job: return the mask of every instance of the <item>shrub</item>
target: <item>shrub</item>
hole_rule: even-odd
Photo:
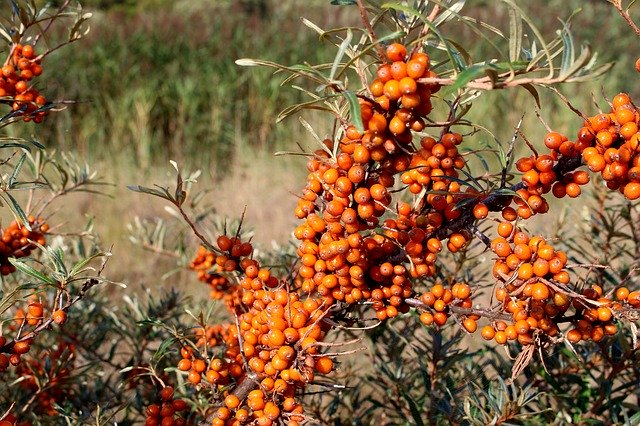
[[[173,255],[210,289],[210,301],[191,302],[174,291],[160,298],[124,296],[125,305],[117,306],[102,288],[110,282],[101,276],[109,253],[99,249],[88,233],[54,235],[45,214],[59,198],[99,183],[87,167],[44,153],[39,143],[8,142],[6,189],[1,195],[17,219],[3,231],[0,264],[5,286],[0,364],[3,374],[3,423],[133,423],[144,419],[146,425],[213,424],[445,424],[638,423],[637,326],[640,291],[634,287],[640,241],[637,224],[640,177],[637,152],[640,116],[629,94],[617,93],[602,112],[582,113],[555,87],[561,83],[577,83],[603,75],[611,65],[598,65],[588,49],[576,53],[568,22],[548,41],[518,5],[508,0],[509,33],[463,15],[462,2],[368,5],[360,1],[333,1],[358,7],[363,27],[325,30],[306,20],[305,24],[338,49],[332,64],[286,66],[263,60],[239,59],[238,65],[273,67],[310,100],[284,109],[281,118],[311,108],[333,116],[336,123],[320,137],[306,121],[301,122],[317,141],[317,149],[306,153],[308,175],[294,212],[301,224],[292,230],[294,245],[266,250],[254,245],[242,219],[231,222],[215,217],[194,191],[198,172],[183,176],[177,165],[175,186],[130,186],[133,191],[166,199],[179,223],[185,223],[200,245],[188,261],[189,236],[163,223],[138,221],[132,239],[154,252]],[[551,89],[579,118],[575,139],[539,120],[547,133],[543,141],[529,141],[520,122],[510,141],[502,141],[465,116],[490,90],[509,90],[524,87],[541,108],[538,90]],[[14,1],[11,47],[2,76],[10,111],[2,120],[7,124],[25,120],[41,121],[55,107],[26,84],[40,58],[33,51],[41,30],[71,15],[65,6],[52,12]],[[496,49],[497,59],[475,59],[447,31],[463,24]],[[582,196],[585,216],[577,226],[561,212],[562,198],[571,209]],[[553,229],[537,234],[534,223],[546,214],[555,218]],[[77,39],[87,16],[78,9],[72,35],[61,47]],[[617,1],[611,5],[639,36],[628,11]],[[24,208],[10,192],[20,189],[31,191]]]

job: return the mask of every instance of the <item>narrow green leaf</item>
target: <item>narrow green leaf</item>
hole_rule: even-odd
[[[541,109],[541,103],[539,95],[534,85],[529,83],[521,85],[521,87],[528,91],[533,97],[536,103],[538,109]]]
[[[363,133],[364,131],[364,126],[362,121],[360,104],[357,97],[355,93],[351,91],[343,91],[342,94],[347,100],[349,104],[350,113],[350,117],[352,121],[358,132]]]
[[[467,0],[457,0],[456,2],[449,6],[442,5],[447,8],[441,13],[437,17],[433,22],[434,26],[439,27],[439,26],[457,16],[460,11],[464,6]]]
[[[518,10],[510,7],[509,10],[509,25],[510,29],[509,38],[509,57],[510,61],[517,61],[521,52],[523,32],[522,25],[522,19]]]
[[[562,76],[567,75],[568,70],[570,69],[572,65],[575,61],[575,51],[573,39],[571,32],[567,23],[563,22],[563,28],[561,34],[562,41],[563,45],[563,54],[561,62],[560,75]]]
[[[166,193],[156,189],[151,188],[138,185],[128,185],[127,188],[132,191],[137,192],[144,193],[156,196],[161,198],[170,200]]]
[[[318,105],[314,105],[323,99],[315,99],[310,101],[289,106],[283,110],[279,113],[276,119],[276,123],[280,122],[299,111],[306,109],[310,109],[322,111],[331,111],[329,108]]]
[[[357,4],[355,0],[331,0],[330,4],[332,5],[343,6],[348,6]]]
[[[13,186],[22,167],[26,158],[26,154],[24,152],[19,159],[8,181],[8,185],[10,189],[14,187]]]
[[[493,64],[475,64],[470,66],[460,73],[457,77],[454,83],[446,89],[446,93],[454,93],[458,90],[463,88],[469,83],[475,79],[481,76],[485,75],[487,70],[496,68]]]
[[[345,38],[341,44],[336,55],[333,62],[329,77],[330,80],[333,80],[336,74],[338,67],[341,63],[347,49],[348,49],[353,38],[353,32],[349,29]]]
[[[10,208],[23,225],[29,230],[31,230],[27,217],[24,211],[19,204],[15,199],[10,193],[6,192],[6,196],[9,198],[10,204]]]
[[[69,274],[72,277],[79,273],[83,271],[83,269],[88,263],[97,258],[100,257],[108,256],[109,254],[110,253],[98,252],[84,259],[82,259],[75,264],[72,268]]]
[[[54,279],[42,273],[24,262],[14,258],[9,258],[10,263],[16,267],[20,271],[42,282],[52,285],[56,283]]]

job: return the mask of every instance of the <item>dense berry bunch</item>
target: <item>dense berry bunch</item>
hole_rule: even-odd
[[[562,337],[571,342],[590,339],[597,341],[616,332],[621,310],[640,306],[640,295],[619,290],[616,301],[604,296],[598,285],[579,291],[570,286],[566,253],[553,248],[543,237],[527,235],[513,222],[549,210],[544,194],[577,197],[590,178],[580,167],[591,151],[615,161],[632,161],[631,148],[624,148],[622,140],[637,141],[636,115],[630,118],[631,103],[619,94],[614,102],[617,113],[608,116],[608,128],[601,117],[580,131],[576,142],[552,131],[543,140],[550,152],[520,159],[515,163],[523,178],[507,191],[483,192],[465,183],[460,171],[467,165],[458,149],[464,138],[444,124],[436,137],[423,133],[432,108],[431,95],[438,90],[428,56],[420,51],[409,55],[404,45],[391,44],[366,94],[359,96],[361,129],[346,121],[335,140],[325,139],[323,148],[313,152],[308,161],[306,183],[293,214],[302,221],[292,234],[299,241],[292,279],[280,280],[253,258],[253,246],[237,237],[219,236],[215,253],[201,247],[191,265],[201,280],[211,284],[213,299],[224,298],[238,323],[197,328],[195,345],[184,345],[178,369],[187,372],[190,383],[212,390],[220,404],[208,414],[214,425],[279,424],[295,425],[307,419],[296,396],[320,374],[327,374],[334,370],[334,360],[319,351],[334,322],[333,313],[349,305],[361,304],[372,307],[381,322],[417,307],[422,324],[444,326],[451,317],[469,333],[475,333],[482,315],[491,322],[481,330],[482,337],[504,345],[511,340],[525,346],[555,343]],[[452,254],[464,250],[474,235],[482,234],[476,225],[492,212],[501,212],[503,220],[498,226],[498,237],[492,241],[481,235],[496,256],[493,272],[497,305],[487,311],[473,306],[471,285],[463,282],[433,283],[419,296],[413,286],[435,276],[438,256],[444,245]],[[621,134],[602,151],[604,136],[598,136],[606,127],[608,134]],[[414,197],[411,203],[402,198],[402,192]],[[619,178],[615,187],[629,186]],[[635,175],[627,174],[624,179],[634,181]]]
[[[224,268],[228,258],[221,256],[217,256],[213,253],[202,246],[200,246],[196,255],[190,264],[190,268],[196,271],[199,280],[209,285],[211,290],[210,296],[214,300],[224,299],[228,303],[228,298],[231,297],[233,285],[229,279],[224,275],[220,273]],[[235,270],[235,264],[233,268]]]
[[[30,216],[28,219],[30,229],[16,221],[12,221],[8,227],[3,230],[2,237],[0,237],[0,274],[7,275],[15,271],[15,267],[9,262],[8,258],[20,258],[29,256],[36,247],[35,243],[43,246],[46,242],[43,234],[49,230],[49,226],[41,219]]]
[[[74,344],[68,343],[59,338],[54,346],[39,357],[34,357],[20,364],[16,369],[17,375],[22,378],[20,386],[37,396],[39,409],[46,415],[53,416],[58,414],[56,405],[62,405],[73,390],[68,384],[72,371],[76,366],[76,349]],[[46,380],[46,387],[41,388],[43,379]]]
[[[423,304],[423,308],[431,308],[423,311],[420,315],[420,321],[425,325],[435,324],[442,327],[447,321],[451,313],[450,306],[454,306],[468,309],[472,307],[471,293],[472,293],[470,286],[465,283],[455,283],[449,288],[438,283],[433,285],[430,290],[421,295],[420,300]],[[476,321],[481,317],[475,314],[468,314],[461,317],[463,326],[468,332],[472,333],[476,331],[477,327]]]
[[[146,415],[145,426],[183,426],[188,424],[186,420],[178,414],[189,408],[185,400],[174,398],[174,389],[170,386],[164,386],[159,393],[159,403],[149,405],[146,410]]]
[[[25,121],[29,121],[33,119],[34,122],[40,123],[48,113],[47,110],[42,108],[47,103],[46,99],[33,85],[32,80],[42,74],[41,58],[36,55],[34,46],[27,44],[15,44],[12,49],[9,56],[1,70],[0,81],[0,98],[9,98],[13,109],[18,115],[23,116]]]

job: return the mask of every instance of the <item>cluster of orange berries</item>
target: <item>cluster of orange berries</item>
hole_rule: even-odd
[[[51,350],[48,351],[48,359],[40,358],[33,358],[19,365],[16,370],[17,376],[23,378],[20,382],[20,386],[37,395],[38,399],[38,409],[50,416],[58,414],[56,407],[65,401],[68,396],[68,388],[62,385],[70,376],[71,372],[75,365],[75,345],[59,339]],[[46,386],[42,387],[41,378],[46,376]]]
[[[10,55],[1,70],[0,81],[0,97],[10,97],[12,100],[12,109],[24,117],[24,121],[28,121],[32,120],[39,124],[49,112],[41,109],[46,103],[46,99],[31,83],[32,79],[42,74],[42,68],[40,59],[36,54],[34,46],[27,44],[23,45],[17,44],[14,45]]]
[[[6,371],[10,365],[16,366],[21,363],[21,356],[29,352],[31,345],[31,339],[22,340],[14,342],[8,342],[7,338],[3,336],[0,336],[0,373]]]
[[[220,273],[228,259],[222,256],[216,256],[216,254],[208,250],[204,246],[200,246],[194,258],[189,265],[191,269],[196,271],[199,280],[209,285],[210,289],[210,297],[214,300],[220,300],[230,297],[233,287],[234,287],[228,277]],[[234,266],[234,270],[236,265],[228,264],[228,267]]]
[[[545,239],[537,236],[531,237],[508,221],[498,223],[498,237],[491,242],[491,249],[498,257],[493,268],[493,276],[500,281],[509,282],[516,278],[522,282],[550,280],[563,284],[569,284],[569,274],[564,268],[568,259],[565,253],[555,249],[547,243]]]
[[[15,272],[15,267],[7,260],[11,257],[20,258],[29,256],[32,250],[36,248],[34,242],[40,245],[44,245],[45,241],[44,234],[49,230],[49,226],[41,220],[29,215],[28,219],[31,230],[17,221],[12,221],[8,227],[3,230],[2,237],[0,237],[0,274],[5,275]]]
[[[386,53],[389,62],[380,66],[369,88],[376,101],[361,100],[361,116],[365,130],[360,134],[353,125],[347,127],[334,157],[329,154],[334,148],[332,140],[326,141],[327,149],[316,151],[307,166],[309,172],[306,185],[295,212],[297,217],[306,221],[295,229],[294,236],[301,241],[298,251],[300,262],[298,282],[301,290],[308,294],[319,293],[328,305],[336,301],[352,304],[368,299],[381,320],[409,310],[403,300],[412,294],[411,277],[434,274],[435,255],[421,250],[424,235],[408,237],[407,229],[415,225],[415,216],[406,203],[399,208],[398,220],[386,219],[382,225],[384,236],[364,233],[378,226],[380,217],[391,210],[391,189],[395,184],[395,174],[402,172],[420,176],[418,187],[435,186],[435,190],[458,192],[459,186],[450,188],[452,182],[441,177],[458,175],[454,168],[465,164],[455,147],[463,139],[457,134],[445,134],[440,144],[431,138],[424,138],[422,151],[415,152],[412,133],[424,129],[423,119],[431,110],[431,94],[437,87],[416,82],[419,78],[436,76],[429,69],[429,59],[425,53],[415,53],[408,59],[406,48],[396,43],[389,46]],[[429,200],[444,211],[440,198],[428,196]],[[408,254],[416,262],[406,266]],[[411,167],[417,167],[419,162],[421,167],[415,171],[405,172]],[[409,249],[403,254],[402,245]]]
[[[245,421],[255,421],[259,424],[269,424],[279,418],[286,419],[291,426],[302,420],[302,407],[295,402],[295,391],[314,380],[315,373],[328,374],[333,368],[333,361],[328,357],[319,355],[317,343],[323,339],[327,326],[322,320],[327,308],[319,299],[309,298],[301,302],[297,293],[291,293],[283,288],[273,289],[266,288],[255,290],[250,288],[254,281],[246,277],[241,284],[245,291],[242,300],[248,311],[239,316],[240,339],[243,343],[242,352],[238,350],[235,359],[242,361],[242,355],[246,359],[249,371],[259,382],[259,389],[249,393],[245,403],[238,395],[230,394],[225,398],[224,407],[220,407],[215,415],[219,425],[233,417],[242,425]],[[254,397],[259,393],[265,396],[261,399]]]
[[[564,252],[555,249],[539,236],[530,237],[509,222],[501,222],[498,227],[499,236],[492,241],[491,250],[498,256],[493,271],[494,275],[502,284],[495,289],[495,297],[501,304],[501,310],[511,316],[511,321],[497,320],[481,329],[482,337],[487,340],[494,340],[501,345],[514,339],[523,345],[533,344],[535,334],[556,337],[560,332],[558,325],[562,318],[574,326],[565,333],[566,338],[573,343],[589,339],[600,341],[606,335],[613,335],[618,331],[614,322],[613,309],[620,309],[611,300],[602,296],[602,289],[597,286],[583,290],[581,294],[576,293],[569,288],[569,273],[564,268],[568,259]],[[567,320],[565,314],[573,306],[576,314]]]
[[[433,285],[431,289],[420,296],[420,300],[423,304],[422,308],[429,307],[433,311],[425,310],[420,314],[419,320],[424,324],[428,326],[432,324],[439,326],[444,326],[450,316],[449,307],[455,306],[467,309],[471,309],[473,304],[471,298],[472,290],[468,284],[457,282],[448,288],[439,283]],[[476,321],[481,317],[475,314],[468,314],[461,317],[463,327],[470,333],[476,332],[477,327]]]
[[[609,188],[613,190],[619,190],[627,199],[634,200],[640,198],[640,157],[638,153],[640,149],[640,133],[638,128],[640,121],[640,115],[628,95],[623,92],[614,97],[612,104],[612,111],[608,114],[599,114],[588,119],[580,133],[590,140],[590,146],[582,151],[582,158],[591,171],[600,173]]]
[[[21,422],[19,422],[16,416],[11,413],[9,413],[0,419],[0,426],[29,426],[32,424],[30,423],[25,421]]]
[[[420,132],[425,126],[423,119],[432,111],[431,94],[438,90],[437,86],[420,83],[419,79],[437,76],[434,72],[430,70],[430,60],[428,55],[422,52],[414,53],[409,58],[406,47],[396,42],[388,46],[386,50],[386,56],[390,63],[385,63],[379,66],[376,73],[377,78],[372,81],[369,87],[371,94],[375,99],[374,106],[383,110],[379,112],[372,112],[372,116],[367,118],[369,130],[373,132],[371,140],[387,131],[395,137],[395,142],[406,145],[413,141],[409,130]],[[398,145],[387,142],[387,152],[393,153]],[[374,146],[378,145],[372,140]]]
[[[170,386],[166,386],[159,391],[160,400],[160,404],[152,404],[147,407],[146,414],[145,426],[183,426],[188,424],[184,418],[177,415],[187,409],[187,403],[182,399],[174,399],[174,388]]]
[[[251,244],[223,235],[216,240],[221,254],[214,254],[201,247],[191,265],[200,275],[215,266],[221,275],[238,274],[239,285],[225,288],[233,294],[227,300],[229,309],[238,316],[239,330],[234,323],[196,328],[194,346],[184,346],[181,350],[182,359],[178,362],[178,369],[187,372],[190,384],[212,388],[224,397],[224,403],[213,412],[213,424],[271,424],[279,419],[293,426],[304,420],[302,406],[295,401],[296,390],[313,381],[316,373],[327,374],[334,368],[331,358],[319,354],[317,344],[324,336],[327,326],[322,320],[330,306],[320,298],[306,297],[302,302],[298,293],[287,291],[269,269],[261,267],[259,263],[251,258],[253,251]],[[249,379],[257,384],[248,388],[246,393],[234,393],[233,390],[243,386]],[[217,293],[211,296],[219,299]],[[248,368],[245,372],[245,361]]]
[[[29,352],[31,347],[32,339],[18,339],[9,342],[5,336],[0,336],[0,372],[5,371],[10,365],[17,366],[21,364],[21,356]],[[44,305],[39,301],[33,300],[28,303],[26,311],[22,308],[17,309],[15,317],[15,323],[10,324],[8,328],[13,331],[19,330],[23,332],[25,323],[34,328],[40,325],[43,321],[45,317],[44,312]],[[51,314],[54,322],[58,324],[63,324],[66,320],[66,312],[61,309],[57,309]]]
[[[246,405],[242,404],[238,397],[232,394],[228,395],[225,399],[225,406],[220,408],[217,412],[212,424],[215,425],[238,425],[247,424],[266,425],[277,424],[278,420],[284,420],[286,425],[296,425],[305,420],[304,419],[302,406],[291,396],[282,398],[282,401],[273,401],[269,397],[262,389],[254,389],[246,396]]]
[[[582,151],[589,146],[585,139],[579,139],[575,142],[569,141],[567,137],[556,132],[550,132],[545,136],[544,143],[551,151],[547,154],[534,155],[519,159],[516,163],[516,169],[522,173],[522,181],[525,186],[517,190],[517,196],[513,196],[517,207],[517,215],[525,220],[537,213],[546,213],[550,207],[543,195],[551,192],[557,198],[568,196],[572,198],[578,197],[581,193],[581,186],[587,184],[590,180],[589,174],[585,171],[575,171],[558,169],[560,158],[566,162],[579,158]],[[574,161],[573,169],[580,165]]]
[[[188,381],[195,385],[200,384],[204,378],[212,386],[224,386],[229,384],[231,380],[239,378],[243,373],[242,365],[236,329],[230,324],[215,324],[204,329],[200,328],[196,329],[196,349],[207,348],[225,348],[223,358],[215,358],[210,361],[192,347],[184,346],[181,350],[181,359],[177,365],[179,370],[188,372]]]

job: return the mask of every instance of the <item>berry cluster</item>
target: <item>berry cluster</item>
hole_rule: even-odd
[[[10,413],[9,413],[0,419],[0,426],[31,426],[31,423],[27,422],[20,422],[18,421],[16,416]]]
[[[200,245],[195,257],[190,264],[190,268],[196,271],[199,280],[209,285],[211,290],[210,297],[214,300],[226,299],[224,300],[229,303],[227,299],[231,296],[233,286],[230,280],[226,276],[221,273],[229,257],[217,256],[213,253]],[[235,265],[228,264],[229,267],[233,266],[235,270]]]
[[[215,324],[204,329],[200,328],[196,329],[196,349],[213,348],[225,348],[222,358],[214,358],[210,361],[199,352],[191,347],[186,346],[181,349],[182,358],[178,364],[178,369],[187,372],[189,382],[195,385],[200,384],[204,378],[210,385],[222,387],[229,384],[232,379],[237,379],[243,374],[242,363],[236,330],[235,326]]]
[[[587,171],[577,170],[591,150],[614,161],[631,161],[621,143],[639,143],[627,112],[608,116],[607,132],[621,134],[600,153],[604,119],[599,118],[579,132],[577,142],[550,131],[544,141],[550,153],[519,159],[515,165],[523,175],[513,192],[480,193],[472,187],[462,188],[459,172],[467,164],[458,149],[464,137],[445,126],[436,138],[421,133],[432,108],[431,96],[439,87],[424,80],[434,77],[427,54],[419,52],[409,55],[405,47],[396,43],[387,47],[386,62],[378,67],[374,81],[368,86],[370,96],[360,95],[360,118],[364,127],[359,131],[354,124],[345,123],[336,143],[329,139],[308,159],[306,184],[293,214],[302,221],[292,234],[299,241],[293,279],[284,283],[253,258],[253,246],[237,237],[219,236],[215,253],[201,247],[191,265],[200,279],[212,285],[212,299],[224,299],[239,323],[200,328],[196,332],[196,343],[182,348],[178,369],[187,373],[190,383],[213,390],[220,404],[208,414],[214,425],[275,424],[295,425],[306,419],[296,395],[320,374],[327,374],[334,370],[334,360],[318,351],[333,323],[333,307],[357,304],[371,306],[380,322],[409,311],[411,305],[419,309],[422,324],[444,326],[452,315],[468,333],[476,332],[481,315],[489,318],[490,324],[482,327],[482,337],[503,344],[514,340],[525,346],[562,337],[573,342],[589,339],[597,341],[617,330],[614,320],[619,309],[640,306],[640,293],[618,290],[617,302],[603,296],[598,286],[578,292],[568,286],[567,256],[538,236],[530,237],[513,223],[549,209],[545,195],[577,197],[589,179]],[[434,284],[416,299],[414,283],[436,275],[436,260],[444,244],[452,254],[464,249],[478,230],[475,222],[487,218],[490,211],[501,212],[504,220],[498,224],[498,236],[489,245],[497,258],[492,272],[498,284],[494,295],[500,304],[493,310],[474,309],[469,283]],[[616,111],[630,111],[633,106],[619,95],[614,101]],[[404,189],[414,196],[412,205],[393,196]],[[629,182],[618,181],[616,188],[629,187]],[[570,328],[562,333],[560,323],[568,323]],[[636,174],[627,174],[626,179],[633,181]]]
[[[38,409],[50,416],[57,415],[56,405],[61,405],[68,397],[71,390],[63,384],[68,380],[75,365],[75,345],[63,341],[60,338],[47,354],[42,354],[42,358],[32,358],[20,364],[16,369],[17,376],[22,378],[19,385],[38,397]],[[42,386],[42,378],[46,378],[46,386]]]
[[[450,306],[455,306],[467,309],[472,307],[471,293],[472,293],[470,286],[465,283],[454,283],[449,289],[440,284],[434,284],[430,290],[422,294],[420,299],[424,306],[432,309],[432,311],[426,310],[421,313],[419,318],[423,324],[428,326],[435,323],[438,326],[443,326],[447,321],[450,315]],[[476,321],[480,318],[477,314],[462,315],[462,325],[468,332],[472,333],[476,331],[477,327]]]
[[[556,337],[560,332],[558,324],[568,322],[573,327],[564,334],[566,339],[574,343],[583,340],[601,341],[606,335],[612,335],[617,332],[613,312],[620,309],[621,305],[603,295],[602,289],[595,285],[576,294],[569,286],[569,275],[565,268],[567,257],[565,253],[555,249],[539,236],[530,237],[509,222],[501,222],[498,227],[499,236],[492,241],[491,249],[498,257],[492,272],[500,284],[495,291],[495,297],[501,304],[501,311],[507,313],[512,321],[498,320],[484,327],[481,332],[483,339],[494,340],[501,345],[514,339],[523,345],[532,344],[535,336]],[[573,315],[568,316],[567,311],[573,307]],[[619,300],[629,294],[620,293]]]
[[[41,245],[45,245],[45,239],[43,234],[49,230],[49,226],[41,219],[30,216],[28,219],[31,230],[16,221],[12,221],[9,226],[5,228],[0,239],[0,274],[5,275],[15,272],[15,267],[7,260],[11,257],[16,258],[28,257],[36,247],[35,243]]]
[[[12,110],[23,116],[24,121],[28,121],[32,120],[39,124],[49,112],[41,108],[47,103],[46,99],[33,85],[31,81],[42,74],[41,58],[36,55],[34,46],[27,44],[23,45],[19,44],[15,44],[12,49],[10,54],[1,70],[0,79],[0,97],[7,97],[11,99]]]
[[[627,94],[621,93],[614,97],[612,104],[612,111],[608,114],[599,114],[587,120],[581,132],[590,135],[591,145],[582,152],[583,160],[591,171],[600,173],[609,188],[613,190],[618,190],[631,200],[639,199],[640,195],[640,157],[638,153],[640,146],[640,135],[638,128],[640,117],[636,108]]]
[[[159,391],[160,403],[149,405],[146,410],[146,417],[145,426],[183,426],[188,424],[184,418],[177,415],[187,409],[187,402],[181,399],[174,399],[174,388],[170,386],[166,386]]]

